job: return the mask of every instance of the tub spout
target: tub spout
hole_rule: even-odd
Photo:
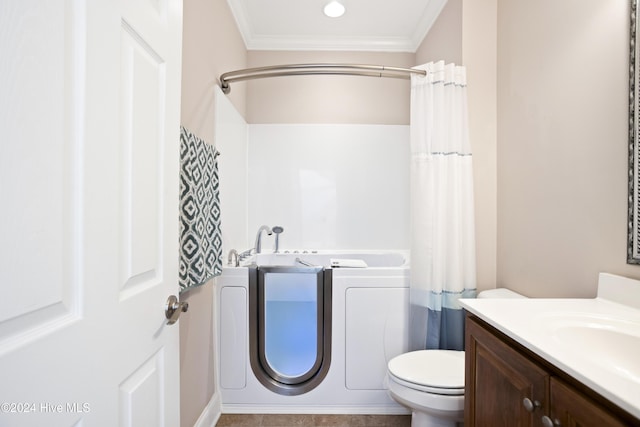
[[[273,233],[270,227],[266,226],[267,225],[262,225],[259,229],[257,233],[256,238],[254,249],[256,254],[262,253],[261,252],[261,240],[262,232],[265,231],[268,235],[272,235]]]

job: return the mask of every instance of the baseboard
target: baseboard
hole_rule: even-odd
[[[218,421],[220,417],[222,412],[222,408],[220,394],[219,392],[214,393],[214,394],[209,402],[194,425],[194,427],[214,427]]]
[[[395,406],[339,406],[311,405],[307,406],[289,405],[259,405],[237,404],[225,404],[223,410],[224,414],[329,414],[352,415],[406,415],[412,413],[407,409],[399,405]]]

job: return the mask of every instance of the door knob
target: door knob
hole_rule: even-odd
[[[167,300],[165,308],[165,314],[167,321],[167,325],[171,325],[177,322],[181,313],[188,311],[189,302],[179,302],[177,297],[175,295],[171,295]]]

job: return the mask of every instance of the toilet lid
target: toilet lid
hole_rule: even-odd
[[[392,359],[388,364],[389,373],[406,385],[416,388],[443,394],[464,394],[464,352],[448,350],[421,350],[402,354]]]

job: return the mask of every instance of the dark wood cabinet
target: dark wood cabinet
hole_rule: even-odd
[[[466,323],[466,354],[465,427],[552,427],[556,426],[595,427],[640,426],[640,421],[598,395],[495,329],[468,313]]]
[[[550,421],[552,425],[565,426],[596,426],[619,427],[625,427],[629,425],[616,417],[598,404],[557,378],[552,377],[550,383]],[[636,425],[640,425],[640,421],[636,420]]]

